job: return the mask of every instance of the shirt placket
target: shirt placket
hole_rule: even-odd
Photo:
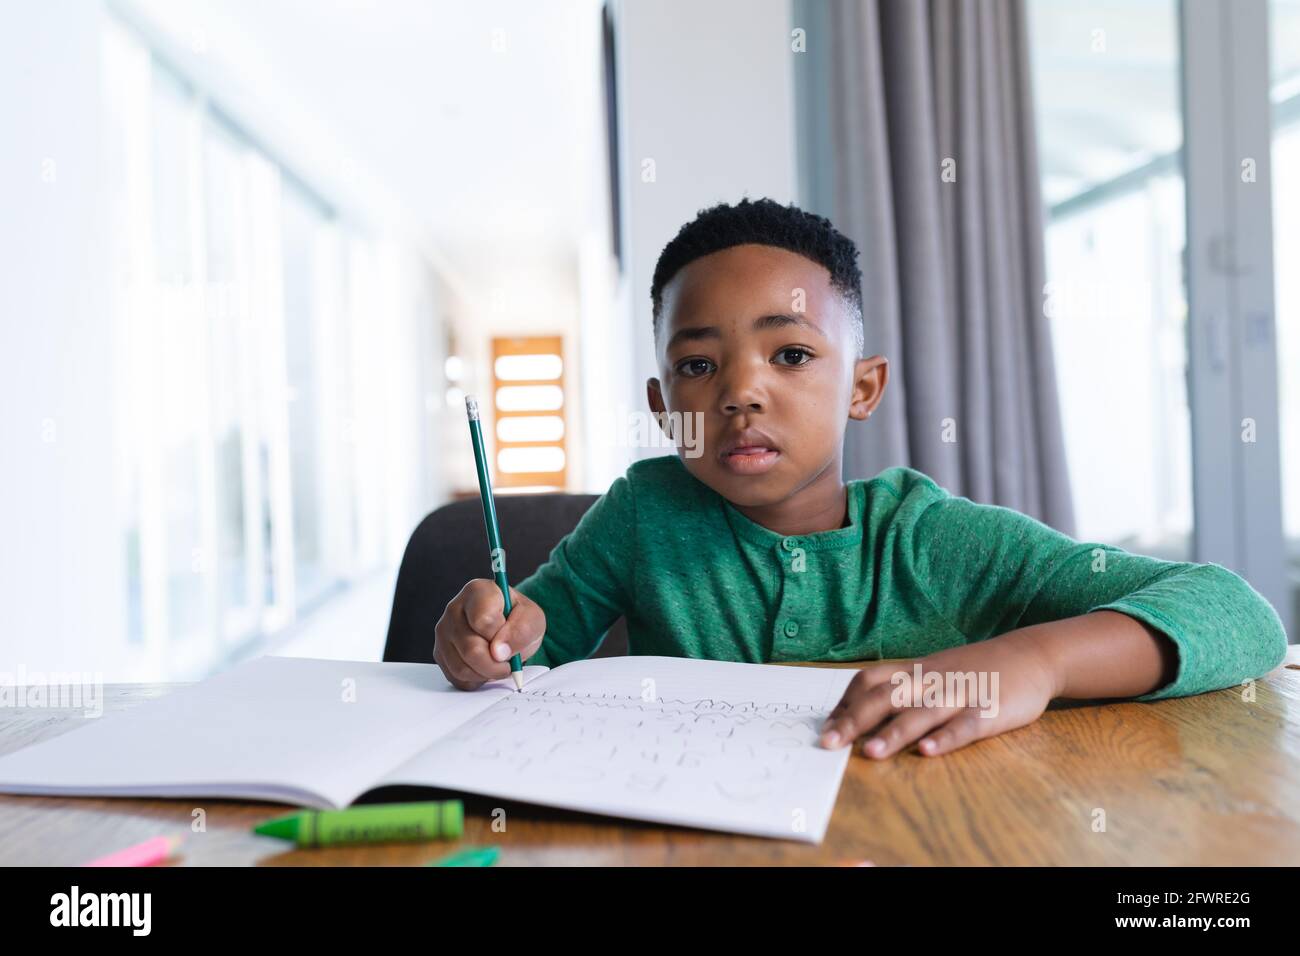
[[[809,598],[814,586],[808,566],[807,541],[796,536],[786,536],[773,549],[782,581],[780,602],[774,618],[774,632],[772,636],[773,660],[804,660],[808,640],[815,632],[815,622],[809,617],[813,612],[813,603]]]

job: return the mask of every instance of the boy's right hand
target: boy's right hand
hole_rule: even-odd
[[[524,661],[535,654],[545,634],[545,615],[540,606],[514,589],[510,589],[512,609],[508,619],[503,615],[504,603],[500,587],[491,579],[472,579],[449,603],[435,628],[434,658],[451,684],[462,690],[472,690],[489,681],[510,676],[509,659],[518,652]]]

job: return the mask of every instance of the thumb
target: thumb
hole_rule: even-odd
[[[495,661],[507,661],[516,653],[526,649],[544,627],[541,611],[538,605],[511,588],[512,609],[505,622],[492,639],[490,643],[490,653]]]

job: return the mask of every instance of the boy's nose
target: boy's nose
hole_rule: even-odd
[[[729,398],[723,401],[723,410],[727,413],[736,413],[742,410],[749,411],[764,411],[764,403],[756,397],[751,398],[747,397],[741,397],[733,400]]]
[[[735,373],[725,382],[721,396],[721,407],[725,413],[735,413],[742,410],[751,411],[764,411],[765,400],[756,374],[748,372]]]

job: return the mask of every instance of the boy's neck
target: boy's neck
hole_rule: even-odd
[[[783,501],[769,505],[749,506],[733,505],[741,514],[758,524],[783,536],[806,535],[845,527],[848,520],[848,501],[846,487],[841,477],[841,464],[837,459],[810,483]]]

